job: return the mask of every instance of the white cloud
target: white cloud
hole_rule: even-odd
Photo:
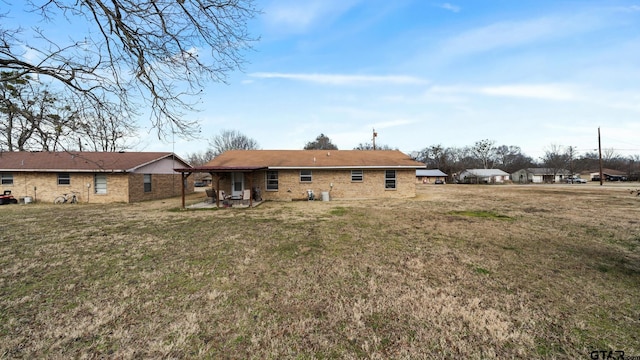
[[[427,95],[435,94],[440,95],[447,95],[451,96],[463,94],[479,94],[488,96],[525,98],[551,100],[558,101],[566,101],[577,100],[581,97],[573,90],[571,86],[555,84],[517,84],[515,85],[474,86],[433,86],[428,90]]]
[[[640,5],[631,5],[627,7],[623,7],[619,9],[625,12],[636,12],[640,11]]]
[[[550,16],[521,21],[504,21],[469,30],[446,40],[440,48],[443,55],[448,56],[464,55],[484,52],[502,48],[517,47],[541,41],[550,41],[590,31],[600,26],[600,20],[587,14],[579,14],[574,16]]]
[[[524,98],[531,98],[562,101],[571,100],[576,100],[577,96],[569,89],[565,87],[554,85],[505,85],[501,86],[494,86],[484,87],[479,89],[480,93],[493,96],[519,97]]]
[[[309,0],[305,1],[282,0],[272,2],[265,10],[264,20],[271,26],[285,32],[298,32],[305,31],[317,23],[326,21],[339,16],[357,4],[359,0]]]
[[[278,73],[261,72],[249,74],[250,76],[258,78],[275,79],[283,79],[334,85],[350,85],[371,84],[375,83],[382,84],[406,85],[411,84],[426,84],[425,80],[413,76],[395,75],[387,75],[383,76],[371,75],[355,75],[333,74],[312,74],[290,73]]]
[[[373,124],[373,127],[377,129],[384,129],[401,126],[408,125],[414,123],[414,121],[406,119],[396,119],[394,120],[380,122]]]
[[[439,5],[440,8],[451,11],[455,13],[459,12],[461,9],[461,7],[459,6],[453,5],[449,3],[444,3]]]

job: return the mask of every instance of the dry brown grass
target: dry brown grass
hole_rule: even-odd
[[[588,185],[544,186],[468,186],[456,185],[419,187],[418,198],[408,200],[266,203],[257,208],[196,211],[169,211],[179,206],[179,199],[130,205],[54,205],[2,206],[0,212],[0,357],[9,358],[151,358],[412,358],[450,358],[461,354],[473,358],[587,358],[593,350],[624,350],[627,355],[640,355],[640,200],[621,188]]]

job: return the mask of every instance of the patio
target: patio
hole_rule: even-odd
[[[223,179],[231,179],[231,184],[227,184],[226,188],[230,191],[231,195],[227,196],[228,192],[222,191],[217,195],[208,194],[207,199],[204,203],[197,205],[201,208],[210,207],[254,207],[263,200],[260,196],[256,199],[254,195],[255,190],[252,184],[252,174],[257,171],[265,168],[261,166],[237,167],[239,166],[199,166],[201,167],[181,168],[177,168],[173,170],[181,173],[183,183],[186,183],[188,177],[194,173],[209,173],[212,178],[216,177],[215,187],[208,188],[204,191],[215,191],[214,189],[221,189],[220,181]],[[185,192],[183,186],[182,191],[182,208],[187,208],[185,201]],[[248,185],[245,187],[245,177],[248,181]],[[240,179],[233,182],[236,176]],[[188,206],[192,209],[196,204]]]
[[[237,204],[231,203],[225,204],[222,200],[219,205],[215,202],[211,202],[208,198],[207,200],[201,202],[195,203],[186,207],[186,209],[194,209],[217,208],[251,208],[256,207],[263,203],[263,201],[253,201],[251,205],[240,203],[235,203]]]

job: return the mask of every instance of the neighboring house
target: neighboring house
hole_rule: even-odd
[[[133,202],[178,196],[182,193],[180,173],[173,171],[176,167],[189,168],[188,164],[171,152],[83,152],[70,151],[66,152],[0,152],[0,190],[11,190],[15,198],[31,197],[37,201],[51,202],[59,195],[75,192],[80,203],[92,203]],[[193,182],[184,189],[188,192],[193,192]]]
[[[311,191],[315,199],[322,199],[326,196],[335,199],[405,198],[415,196],[415,170],[426,166],[397,150],[386,151],[344,150],[231,150],[223,153],[205,165],[188,169],[175,169],[181,172],[208,172],[214,177],[212,186],[218,194],[222,190],[227,196],[242,197],[246,190],[252,190],[252,198],[266,200],[280,200],[287,201],[308,199]]]
[[[511,180],[516,183],[562,183],[565,179],[571,175],[569,171],[564,169],[540,168],[525,168],[517,171],[511,174]]]
[[[447,175],[438,169],[417,169],[416,172],[416,183],[428,184],[429,183],[434,183],[439,180],[446,183]]]
[[[502,183],[509,180],[509,174],[499,169],[466,169],[458,175],[459,182],[464,183],[476,184],[487,183]]]
[[[603,169],[602,171],[604,180],[609,181],[627,181],[627,173],[611,169]],[[595,171],[589,171],[590,180],[595,181],[600,181],[600,174],[599,170]]]

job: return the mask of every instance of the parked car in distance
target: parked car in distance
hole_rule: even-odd
[[[440,179],[436,179],[438,180],[435,180],[434,184],[444,184],[444,181]]]
[[[564,181],[567,183],[576,183],[583,184],[587,183],[587,180],[583,179],[579,177],[575,176],[576,177],[568,178]]]
[[[200,181],[196,181],[194,184],[195,187],[203,187],[207,185],[205,183]]]

